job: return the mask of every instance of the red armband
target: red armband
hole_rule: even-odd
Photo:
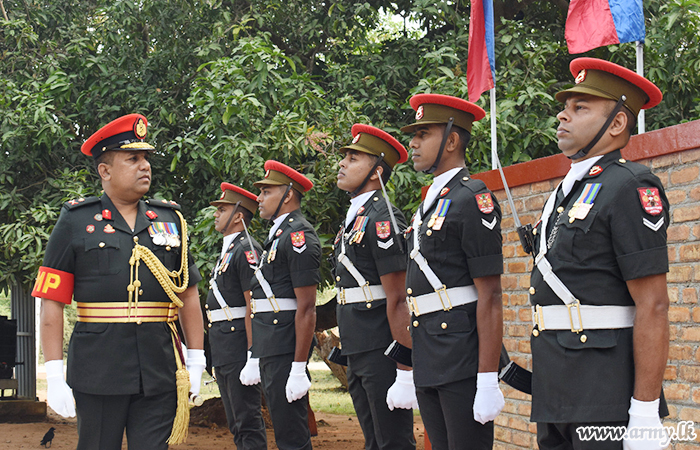
[[[39,270],[35,284],[31,295],[35,297],[43,298],[56,301],[67,304],[70,304],[72,300],[74,287],[74,275],[70,273],[47,267],[42,266]]]

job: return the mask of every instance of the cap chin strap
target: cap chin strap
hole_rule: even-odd
[[[377,160],[361,184],[353,191],[348,193],[351,197],[355,197],[359,194],[375,172],[379,165],[383,160],[385,155],[382,151]]]
[[[223,229],[224,232],[226,232],[238,208],[241,203],[241,201],[238,201],[235,205],[231,213],[230,214],[225,226]]]
[[[581,159],[586,156],[594,146],[595,146],[605,133],[617,114],[623,106],[626,99],[626,95],[622,95],[611,112],[606,121],[601,128],[597,134],[585,147],[580,150],[575,154],[567,157],[570,159],[575,160]]]
[[[277,217],[279,212],[283,204],[286,197],[293,185],[294,184],[290,182],[285,191],[275,211],[269,220],[274,221]]]
[[[449,137],[454,120],[454,118],[450,117],[443,135],[443,138],[436,158],[432,166],[428,169],[422,172],[429,174],[434,173],[437,169],[443,153],[446,143],[448,137]]]

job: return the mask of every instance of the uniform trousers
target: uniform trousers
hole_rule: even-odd
[[[383,348],[370,351],[356,354],[348,355],[348,368],[347,372],[348,390],[352,398],[354,407],[364,435],[366,450],[393,449],[407,449],[414,450],[416,445],[413,433],[413,410],[396,408],[390,412],[386,402],[387,391],[395,381],[396,375],[396,363],[385,356]]]
[[[494,436],[494,425],[493,421],[482,424],[473,419],[473,407],[476,390],[476,376],[442,385],[430,387],[417,387],[416,392],[423,422],[433,450],[463,450],[492,449]]]
[[[79,440],[77,450],[121,450],[123,437],[125,428],[129,450],[168,450],[167,440],[171,433],[176,411],[177,399],[176,391],[150,396],[141,394],[129,395],[98,395],[82,393],[74,390],[73,395],[75,399]]]
[[[289,403],[286,397],[286,385],[294,358],[294,353],[286,354],[260,358],[261,385],[273,424],[276,445],[281,450],[312,450],[308,420],[308,394],[296,401]]]
[[[580,427],[596,426],[605,427],[626,427],[627,421],[622,422],[582,423],[537,423],[537,435],[538,445],[540,450],[622,450],[622,440],[597,440],[593,439],[587,440],[582,440],[576,429]]]
[[[240,381],[240,373],[246,363],[243,361],[234,363],[222,365],[215,368],[216,377],[219,387],[230,431],[233,435],[234,442],[238,450],[263,450],[267,448],[266,430],[261,410],[261,391],[259,385],[245,386]]]

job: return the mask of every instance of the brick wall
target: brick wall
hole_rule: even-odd
[[[665,419],[665,424],[674,426],[681,421],[695,421],[698,438],[696,442],[676,441],[670,448],[681,450],[700,447],[700,325],[700,306],[697,301],[700,284],[700,152],[700,120],[634,136],[622,153],[624,158],[647,165],[663,181],[671,206],[671,222],[668,229],[668,250],[670,266],[668,277],[670,340],[669,358],[665,374],[664,389],[671,415]],[[532,257],[522,251],[498,171],[490,171],[473,176],[483,180],[495,194],[503,209],[502,225],[504,240],[505,273],[502,279],[503,291],[504,343],[512,359],[531,370],[530,346],[531,318],[527,295],[529,275],[533,265]],[[504,168],[521,222],[535,224],[547,198],[568,170],[570,163],[562,154]],[[506,406],[496,421],[496,449],[536,448],[536,425],[529,422],[530,396],[505,386]]]

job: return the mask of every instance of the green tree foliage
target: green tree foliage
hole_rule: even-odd
[[[262,163],[267,159],[276,158],[309,175],[316,187],[306,195],[303,208],[321,235],[327,255],[349,199],[334,187],[339,148],[350,140],[350,126],[356,122],[370,123],[393,133],[406,145],[410,138],[397,130],[414,119],[407,99],[423,91],[467,97],[466,71],[470,2],[435,0],[366,1],[262,0],[155,1],[57,0],[3,0],[9,21],[0,19],[0,236],[0,290],[18,282],[29,286],[43,255],[43,249],[63,201],[100,192],[91,159],[78,152],[82,142],[101,126],[125,113],[139,112],[149,117],[149,141],[159,148],[153,162],[154,181],[150,195],[178,200],[192,223],[192,252],[205,274],[213,263],[211,255],[221,239],[213,229],[210,201],[217,196],[220,181],[230,181],[256,192],[251,183],[263,176]],[[569,56],[563,36],[568,1],[495,0],[498,140],[502,164],[507,165],[556,153],[555,116],[559,108],[552,95],[570,83]],[[700,50],[695,43],[700,21],[700,7],[695,0],[645,1],[647,28],[645,63],[648,77],[666,94],[663,104],[647,113],[647,129],[652,130],[699,118]],[[407,164],[397,167],[388,188],[391,197],[409,217],[419,201],[419,186],[429,183],[430,176],[418,174]],[[489,115],[475,125],[467,157],[471,171],[491,169]],[[634,67],[633,43],[592,50],[587,54]],[[268,225],[258,219],[251,228],[260,239]],[[477,103],[490,113],[486,95]]]

